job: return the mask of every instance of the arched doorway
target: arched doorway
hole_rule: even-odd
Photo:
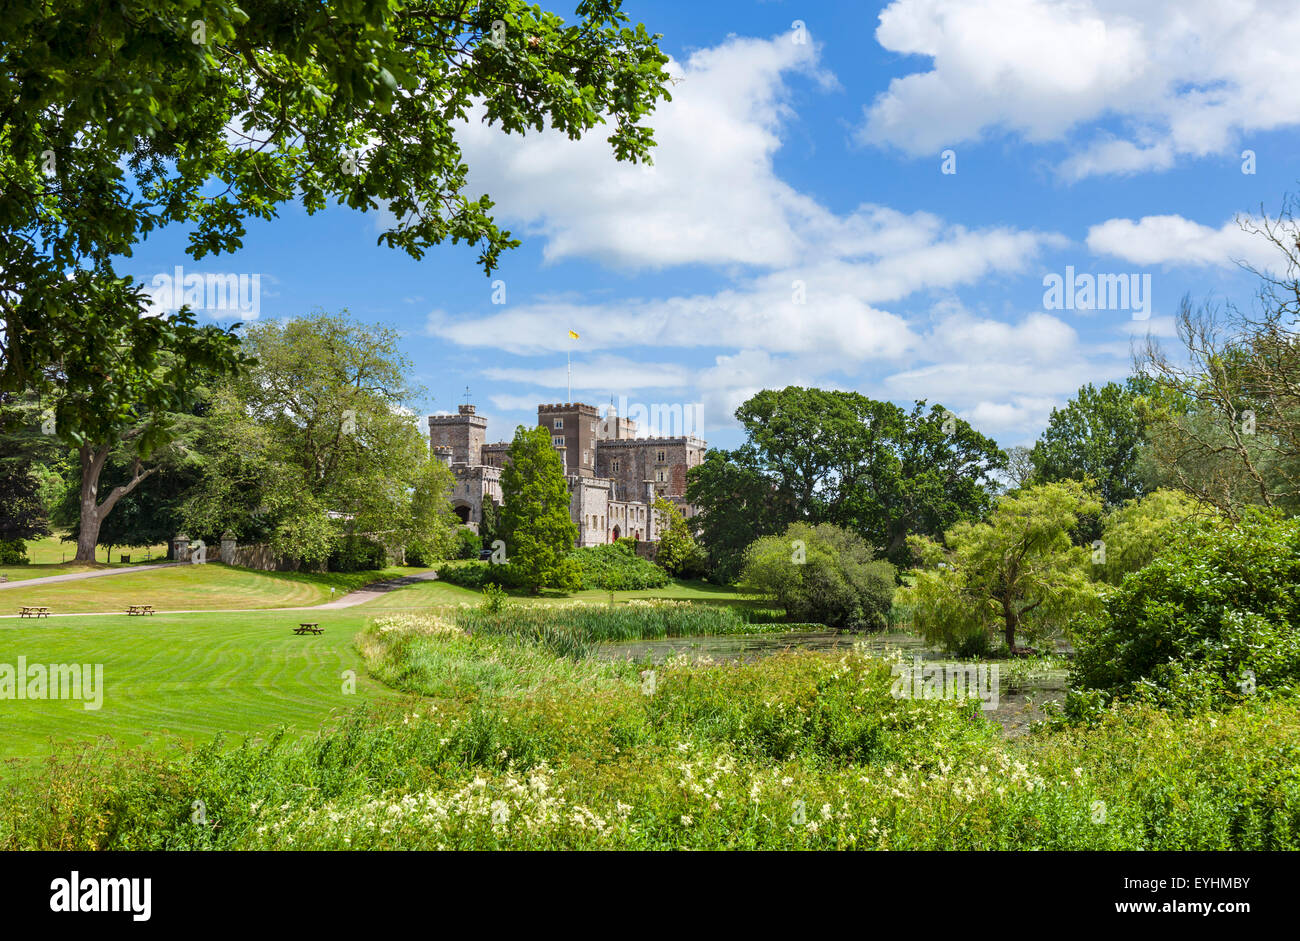
[[[621,532],[619,526],[615,525],[612,532],[612,537],[611,541],[616,541],[620,538]]]
[[[453,507],[454,511],[460,520],[462,524],[467,524],[470,522],[471,508],[468,504],[458,504]]]

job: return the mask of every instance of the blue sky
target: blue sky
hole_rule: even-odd
[[[172,271],[260,274],[262,319],[347,308],[357,319],[397,326],[429,399],[410,403],[419,413],[454,410],[468,384],[494,441],[535,420],[535,403],[565,400],[565,351],[572,352],[574,398],[593,403],[701,403],[706,437],[724,448],[741,440],[731,412],[757,389],[797,384],[849,389],[906,404],[917,398],[943,404],[1006,446],[1033,442],[1051,411],[1084,384],[1127,376],[1132,336],[1172,337],[1172,314],[1182,296],[1250,299],[1254,281],[1236,262],[1270,265],[1274,255],[1233,223],[1238,213],[1273,211],[1295,187],[1300,101],[1300,21],[1292,2],[1108,2],[1101,0],[899,0],[891,4],[712,2],[629,2],[628,12],[663,37],[677,83],[652,120],[660,144],[652,169],[615,163],[600,131],[577,143],[549,133],[510,138],[476,123],[461,133],[474,194],[490,193],[501,220],[525,241],[486,279],[469,248],[442,246],[418,262],[375,243],[389,217],[335,209],[312,216],[288,206],[274,223],[252,222],[242,251],[193,263],[178,230],[153,235],[126,267],[143,282]],[[1044,278],[1082,273],[1150,278],[1147,320],[1125,309],[1051,309],[1044,303]],[[504,282],[505,304],[492,303],[496,280]]]

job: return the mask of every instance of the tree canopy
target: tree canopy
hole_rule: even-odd
[[[289,321],[258,323],[249,328],[244,344],[257,361],[247,374],[216,389],[196,449],[202,457],[202,478],[185,505],[184,518],[191,535],[217,539],[228,529],[242,541],[267,541],[278,554],[316,564],[327,559],[343,535],[365,536],[394,550],[409,540],[445,545],[451,526],[451,473],[432,456],[406,404],[417,394],[406,378],[411,365],[399,353],[397,331],[358,324],[345,315],[318,314]]]
[[[490,197],[466,192],[468,169],[455,138],[457,124],[479,119],[514,134],[549,126],[576,138],[604,122],[617,160],[647,160],[654,138],[644,119],[667,93],[666,57],[643,25],[631,26],[619,0],[581,0],[573,24],[524,0],[394,0],[380,3],[306,4],[256,0],[126,0],[122,2],[13,0],[0,23],[0,217],[1,389],[40,382],[51,365],[62,364],[78,388],[118,378],[104,393],[104,416],[139,406],[141,394],[165,395],[166,382],[123,383],[122,361],[148,376],[160,348],[225,361],[232,352],[222,331],[197,330],[183,318],[143,318],[144,297],[116,267],[149,232],[174,223],[190,226],[188,252],[196,259],[241,248],[247,218],[273,219],[284,203],[299,202],[312,214],[333,202],[366,211],[386,207],[395,221],[378,239],[415,257],[445,240],[475,244],[487,272],[516,240],[492,221]]]
[[[917,401],[910,411],[854,393],[791,386],[781,390],[763,390],[741,405],[736,414],[747,434],[745,446],[728,454],[712,453],[689,474],[688,499],[701,508],[696,526],[710,558],[733,562],[756,537],[780,531],[794,520],[831,523],[856,532],[895,561],[907,561],[907,534],[915,532],[937,534],[961,519],[979,518],[989,507],[994,472],[1006,459],[995,443],[943,408]]]
[[[149,458],[167,439],[166,414],[192,409],[197,375],[220,379],[243,366],[234,329],[200,324],[188,307],[151,316],[145,287],[119,269],[145,236],[167,226],[186,226],[189,256],[198,259],[241,249],[249,218],[271,220],[290,202],[314,214],[333,203],[365,211],[386,209],[394,220],[378,240],[416,258],[447,240],[475,245],[486,273],[517,240],[493,222],[491,197],[466,191],[469,172],[454,133],[465,121],[482,120],[512,134],[552,127],[575,139],[603,123],[616,160],[648,161],[654,138],[644,119],[667,94],[666,57],[643,25],[631,26],[619,0],[581,0],[575,23],[521,0],[438,0],[313,4],[258,0],[126,0],[122,2],[13,0],[0,25],[0,391],[36,390],[55,414],[58,435],[79,451],[82,484],[78,558],[93,550],[103,518],[153,471]],[[128,478],[101,496],[98,479],[111,450],[125,439],[138,450]]]
[[[1139,413],[1139,397],[1150,389],[1151,381],[1144,377],[1132,377],[1123,384],[1109,382],[1099,388],[1087,383],[1063,408],[1053,409],[1046,429],[1030,453],[1037,482],[1051,482],[1060,480],[1093,481],[1105,509],[1113,508],[1142,495],[1147,489],[1140,466],[1139,451],[1144,439],[1143,425]]]

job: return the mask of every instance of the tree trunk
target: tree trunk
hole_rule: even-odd
[[[75,561],[95,563],[95,551],[102,523],[120,499],[131,492],[145,479],[154,472],[155,468],[142,471],[141,461],[137,458],[133,466],[131,480],[126,484],[114,488],[102,502],[97,502],[99,478],[111,450],[110,444],[96,447],[81,445],[79,452],[82,476],[80,500],[80,522]]]
[[[79,449],[80,463],[82,474],[80,496],[80,522],[75,561],[92,563],[96,561],[95,550],[103,517],[97,498],[99,477],[108,455],[108,447],[95,449],[83,444]]]
[[[1009,653],[1014,653],[1015,647],[1015,635],[1018,624],[1018,615],[1013,605],[1009,602],[1004,600],[1003,603],[1004,621],[1005,625],[1004,632],[1004,637]]]

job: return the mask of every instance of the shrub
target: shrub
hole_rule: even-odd
[[[482,542],[480,536],[468,527],[462,526],[457,529],[454,536],[451,557],[455,559],[466,560],[477,560],[482,547]]]
[[[19,539],[0,540],[0,565],[25,565],[30,563],[26,552],[24,540]]]
[[[507,607],[508,596],[504,589],[497,585],[489,583],[482,591],[482,607],[485,612],[494,615],[500,614]]]
[[[621,542],[577,549],[570,554],[577,566],[583,589],[626,590],[636,590],[665,587],[669,581],[668,573],[659,566],[638,556],[632,547]]]
[[[414,539],[405,546],[405,560],[407,565],[414,566],[430,566],[440,559],[439,553],[430,541],[419,539]]]
[[[510,584],[506,565],[494,565],[488,562],[462,561],[446,563],[438,567],[438,580],[462,587],[480,590],[490,583],[501,585]]]
[[[364,536],[356,535],[347,535],[337,541],[328,557],[328,570],[335,572],[351,572],[377,570],[387,566],[387,552],[381,544]]]
[[[747,592],[774,600],[784,608],[789,619],[805,622],[815,622],[850,630],[883,630],[887,625],[895,588],[895,568],[884,560],[874,560],[871,548],[856,534],[829,524],[793,523],[782,536],[760,537],[746,551],[740,584]]]
[[[1251,696],[1267,697],[1300,688],[1300,519],[1285,520],[1255,510],[1236,527],[1225,531],[1209,520],[1194,524],[1143,569],[1127,576],[1106,601],[1102,615],[1082,619],[1076,627],[1076,661],[1070,684],[1077,689],[1067,701],[1067,715],[1083,718],[1119,699],[1139,699],[1182,712],[1231,704]]]

